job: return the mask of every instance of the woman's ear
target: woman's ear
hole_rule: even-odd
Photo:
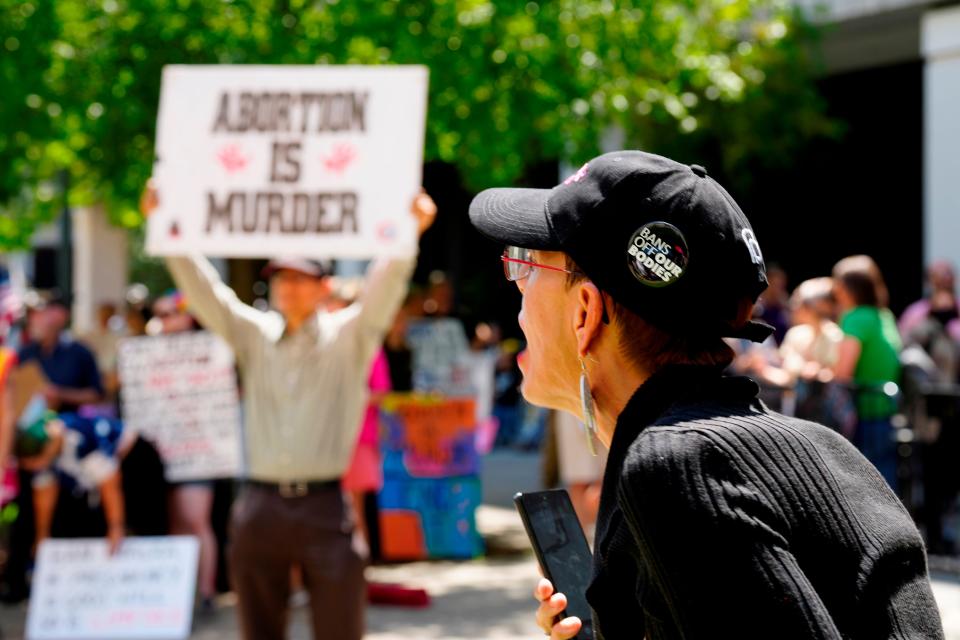
[[[589,281],[584,281],[576,286],[576,304],[574,314],[574,329],[577,341],[578,357],[585,357],[598,337],[603,325],[603,304],[602,294],[595,284]]]

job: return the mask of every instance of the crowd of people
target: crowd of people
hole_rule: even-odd
[[[198,599],[201,610],[210,610],[219,587],[226,585],[225,558],[239,598],[241,625],[247,637],[281,637],[290,594],[298,588],[309,592],[316,637],[331,637],[324,621],[336,613],[343,637],[358,637],[363,625],[363,563],[378,547],[375,497],[383,484],[377,437],[377,403],[389,391],[438,391],[455,395],[467,389],[476,397],[479,431],[490,434],[490,445],[533,449],[545,442],[549,471],[545,484],[567,486],[579,519],[588,530],[597,518],[606,452],[594,458],[583,444],[581,423],[569,414],[536,408],[522,400],[517,358],[522,342],[504,337],[496,324],[477,322],[467,331],[455,312],[453,284],[441,273],[432,273],[426,286],[407,291],[413,261],[374,263],[364,280],[332,277],[329,264],[304,260],[274,260],[266,268],[274,314],[242,304],[208,262],[194,258],[172,258],[167,264],[179,288],[147,301],[134,294],[123,311],[111,303],[100,307],[96,329],[83,337],[71,335],[67,302],[54,296],[30,295],[22,323],[7,327],[0,359],[0,459],[17,459],[17,472],[6,477],[19,512],[7,539],[2,589],[6,600],[26,598],[37,545],[47,537],[105,536],[115,550],[126,534],[188,534],[199,539]],[[767,401],[784,413],[829,425],[852,441],[896,492],[912,467],[904,464],[897,427],[910,426],[923,482],[920,518],[932,551],[955,552],[953,532],[943,530],[943,515],[953,506],[960,484],[949,472],[960,377],[960,312],[952,266],[939,261],[928,269],[928,294],[895,319],[881,270],[867,255],[838,261],[831,276],[809,279],[789,291],[787,273],[773,266],[768,270],[769,286],[754,309],[755,318],[774,328],[766,342],[727,338],[737,355],[730,369],[761,381]],[[231,481],[166,482],[160,455],[149,440],[123,428],[117,345],[123,337],[179,333],[205,329],[224,337],[236,354],[244,398],[247,477],[237,492]],[[40,406],[15,407],[14,371],[35,362],[44,377]],[[433,203],[421,196],[413,208],[422,219],[432,217]],[[227,531],[227,509],[215,507],[224,492],[234,511]],[[317,429],[318,424],[356,423],[356,430]],[[422,318],[431,319],[429,335],[416,329]]]
[[[956,497],[958,484],[945,472],[944,459],[953,449],[956,409],[960,401],[958,367],[960,360],[960,306],[956,297],[954,268],[947,262],[934,262],[927,271],[927,294],[904,311],[898,320],[889,308],[889,293],[879,268],[869,256],[855,255],[837,262],[830,277],[812,278],[788,291],[785,272],[771,268],[771,286],[761,297],[755,313],[775,328],[775,333],[763,344],[730,341],[738,355],[731,368],[754,377],[765,386],[765,400],[783,412],[830,426],[847,436],[877,468],[910,507],[919,504],[917,512],[932,551],[953,552],[957,532],[943,532],[942,517]]]
[[[328,264],[310,260],[280,259],[268,263],[262,277],[269,282],[272,312],[243,304],[206,259],[172,257],[166,264],[179,288],[147,303],[140,291],[121,315],[113,303],[101,306],[97,328],[88,336],[72,335],[68,302],[57,297],[30,293],[23,323],[11,322],[0,360],[4,402],[0,416],[0,454],[4,462],[16,460],[18,486],[4,494],[15,499],[16,513],[4,551],[3,596],[12,602],[27,597],[36,548],[48,537],[106,537],[112,553],[122,546],[124,535],[190,534],[199,539],[198,600],[201,611],[210,610],[225,557],[245,638],[283,638],[289,600],[297,588],[308,593],[316,637],[360,638],[367,592],[363,576],[370,540],[363,504],[381,485],[375,402],[392,388],[409,389],[411,382],[393,384],[388,355],[392,354],[396,378],[404,378],[403,352],[407,350],[402,305],[415,262],[414,257],[373,262],[363,283],[333,278]],[[214,481],[166,482],[160,453],[148,439],[123,426],[123,381],[118,373],[118,351],[121,338],[193,331],[202,327],[219,335],[233,349],[240,374],[244,411],[245,468],[236,491],[228,484],[232,505],[226,549],[222,548],[224,521],[215,514],[218,484]],[[437,212],[431,198],[421,193],[410,208],[422,234]],[[26,407],[14,406],[32,384],[36,385]],[[387,341],[392,326],[400,332]],[[145,197],[145,213],[154,207]]]
[[[2,381],[7,402],[4,406],[2,446],[5,461],[15,454],[17,474],[10,476],[12,486],[6,497],[14,497],[18,515],[10,527],[2,585],[4,598],[12,602],[26,597],[33,560],[38,544],[48,537],[107,537],[114,551],[128,533],[147,535],[192,534],[200,539],[199,591],[203,605],[209,607],[215,591],[217,549],[211,523],[212,487],[204,483],[168,486],[164,479],[162,462],[153,444],[122,425],[116,351],[121,338],[188,331],[199,328],[176,291],[163,294],[150,304],[135,298],[122,315],[113,302],[100,305],[96,330],[80,337],[70,331],[70,312],[66,301],[54,294],[29,293],[21,322],[10,327],[4,337]],[[29,379],[15,374],[34,363],[38,368],[39,393],[32,398]],[[16,395],[29,404],[17,408]]]

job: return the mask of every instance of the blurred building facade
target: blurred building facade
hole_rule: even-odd
[[[79,207],[70,210],[70,225],[64,225],[60,222],[43,227],[33,236],[31,250],[9,254],[6,260],[12,279],[19,288],[34,288],[40,290],[56,290],[63,294],[69,291],[72,303],[73,329],[79,334],[89,333],[95,327],[97,307],[108,302],[122,309],[128,283],[129,243],[128,231],[112,225],[101,207]],[[67,276],[70,280],[69,288],[63,283]]]
[[[825,27],[822,48],[827,77],[822,82],[830,108],[850,117],[849,141],[853,149],[851,159],[859,158],[866,171],[852,173],[862,179],[849,185],[850,189],[880,192],[893,211],[875,212],[880,235],[886,235],[886,271],[896,280],[902,269],[912,270],[896,258],[922,257],[922,263],[945,257],[960,266],[960,171],[960,3],[918,0],[800,0]],[[870,127],[872,140],[864,140],[858,135]],[[911,274],[914,287],[919,286],[918,274]],[[868,79],[872,89],[864,91],[863,79]]]
[[[914,0],[829,0],[826,5],[828,23],[832,25],[824,41],[824,56],[831,74],[920,61],[922,65],[922,94],[915,97],[922,102],[923,156],[923,205],[924,221],[923,246],[925,260],[947,258],[960,265],[960,245],[955,241],[960,232],[960,129],[960,4]],[[894,86],[891,91],[903,90]]]

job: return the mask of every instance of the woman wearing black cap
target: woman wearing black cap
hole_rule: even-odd
[[[587,590],[596,638],[943,638],[943,632],[929,584],[923,542],[905,510],[877,472],[848,442],[827,428],[774,414],[757,400],[758,387],[750,379],[723,377],[722,370],[733,358],[722,337],[764,338],[771,329],[748,320],[755,299],[766,283],[762,255],[750,225],[732,198],[698,166],[690,167],[642,152],[617,152],[594,159],[563,184],[551,190],[497,189],[484,192],[471,204],[471,221],[486,235],[509,246],[503,257],[508,278],[516,282],[524,298],[519,321],[529,345],[520,358],[524,396],[533,403],[575,413],[610,447],[595,543],[593,581]],[[556,620],[567,602],[545,579],[536,587],[538,624],[553,638],[577,638],[581,620]]]

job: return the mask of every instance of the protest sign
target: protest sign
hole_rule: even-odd
[[[435,395],[396,393],[387,396],[380,405],[384,483],[378,499],[383,555],[388,560],[405,560],[429,558],[473,557],[483,552],[482,540],[476,528],[475,512],[480,502],[479,458],[476,447],[477,429],[475,401],[471,398],[446,398]]]
[[[450,396],[471,396],[475,394],[471,367],[469,342],[462,322],[455,318],[441,318],[439,319],[418,319],[410,322],[406,336],[413,355],[412,370],[412,380],[414,390],[425,393],[439,393]]]
[[[479,473],[479,459],[476,449],[476,418],[475,401],[471,398],[449,398],[413,393],[391,393],[380,403],[381,439],[384,456],[384,471],[387,476],[431,478],[473,475]]]
[[[155,176],[160,202],[148,221],[147,251],[155,255],[180,255],[195,252],[221,256],[267,257],[282,256],[353,258],[414,255],[417,241],[415,223],[408,209],[420,187],[426,110],[427,68],[419,66],[170,66],[164,67],[157,133]]]
[[[105,539],[49,539],[40,544],[28,613],[26,636],[28,640],[93,640],[180,639],[190,636],[198,556],[197,538],[186,536],[127,538],[116,554],[110,557]]]
[[[167,479],[174,482],[238,476],[241,468],[240,412],[233,352],[223,340],[208,332],[193,332],[150,337],[138,337],[121,340],[119,348],[119,369],[124,423],[153,442],[164,461]]]

